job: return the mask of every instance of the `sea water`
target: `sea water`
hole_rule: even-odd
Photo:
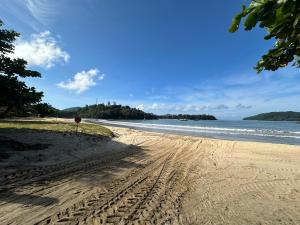
[[[257,141],[264,142],[300,145],[300,122],[284,121],[254,121],[246,120],[233,121],[227,120],[204,120],[194,121],[192,120],[184,121],[168,119],[160,119],[158,120],[128,120],[124,121],[120,120],[92,120],[95,122],[103,124],[132,128],[143,130],[175,134],[198,136],[222,139],[231,140]]]

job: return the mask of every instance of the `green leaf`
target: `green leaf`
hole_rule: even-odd
[[[240,23],[243,16],[243,13],[239,13],[241,14],[236,15],[233,20],[230,28],[229,29],[230,32],[233,33],[237,30],[238,30],[239,26]]]
[[[247,18],[246,19],[244,23],[245,29],[246,30],[250,30],[257,24],[258,20],[259,16],[258,18],[258,13],[259,9],[256,9],[254,10],[250,13],[249,13]]]
[[[299,19],[300,16],[297,15],[296,19],[295,19],[293,24],[293,28],[297,28],[296,27],[298,23]]]

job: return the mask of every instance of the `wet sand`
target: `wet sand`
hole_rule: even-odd
[[[7,138],[14,138],[23,143],[49,144],[44,150],[22,152],[21,156],[11,158],[0,162],[0,224],[256,224],[300,224],[300,147],[289,145],[219,140],[195,137],[181,136],[141,131],[125,128],[109,127],[117,136],[111,139],[80,135],[49,132],[40,132],[23,133],[19,131],[13,134],[1,135]]]

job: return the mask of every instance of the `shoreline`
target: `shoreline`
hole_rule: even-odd
[[[95,121],[88,119],[83,119],[87,122],[109,127],[115,127],[126,128],[135,130],[140,131],[151,132],[165,134],[182,136],[186,136],[204,138],[212,139],[217,140],[237,141],[246,142],[253,142],[262,143],[279,144],[296,146],[300,146],[300,142],[282,141],[280,136],[277,140],[277,138],[272,136],[269,138],[274,138],[271,140],[267,140],[266,137],[256,136],[256,138],[252,137],[241,136],[237,137],[233,137],[229,135],[226,136],[226,134],[222,135],[217,135],[213,136],[213,134],[200,134],[196,132],[198,131],[189,130],[189,132],[186,132],[179,129],[180,130],[172,129],[167,129],[163,127],[166,126],[167,127],[171,125],[159,124],[150,124],[153,125],[158,125],[163,126],[159,128],[156,127],[152,128],[147,126],[143,127],[144,124],[140,123],[143,126],[139,127],[129,126],[130,125],[117,124],[117,122],[126,122],[124,121],[117,121],[115,120],[106,122],[100,121]],[[176,126],[179,127],[190,127],[188,126],[182,125],[180,126]],[[115,122],[115,124],[111,123],[109,122]],[[128,123],[127,120],[126,123]]]
[[[115,126],[100,124],[100,125],[109,129],[115,134],[123,136],[127,134],[125,133],[130,133],[134,132],[141,135],[149,136],[153,135],[156,136],[160,136],[168,138],[177,139],[193,140],[195,141],[199,140],[216,142],[232,144],[238,144],[247,146],[251,145],[251,146],[255,145],[263,147],[273,146],[276,147],[290,148],[295,149],[300,151],[300,146],[292,144],[276,143],[262,142],[256,141],[236,140],[232,140],[222,139],[210,137],[195,136],[178,134],[165,133],[161,132],[153,131],[148,131],[125,127]]]

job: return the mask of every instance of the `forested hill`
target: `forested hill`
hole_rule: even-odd
[[[65,117],[72,118],[76,115],[80,116],[84,118],[110,119],[121,119],[125,120],[130,119],[177,119],[200,120],[216,120],[215,116],[209,115],[193,115],[185,114],[173,115],[169,114],[165,115],[156,115],[151,113],[147,113],[135,108],[132,108],[128,106],[124,106],[115,104],[97,104],[93,105],[87,105],[84,107],[76,107],[70,108],[63,110],[57,111],[57,116],[61,117]]]
[[[253,116],[247,117],[243,119],[245,120],[257,120],[274,121],[300,121],[300,112],[286,111],[288,112],[276,112],[264,113]]]
[[[76,107],[63,110],[59,111],[59,116],[64,117],[73,117],[76,115],[86,118],[110,119],[125,119],[123,120],[132,119],[155,119],[159,118],[155,115],[151,113],[146,113],[141,110],[127,106],[125,106],[114,104],[106,104],[108,105],[102,104],[96,104],[94,105],[87,105],[84,107]]]

